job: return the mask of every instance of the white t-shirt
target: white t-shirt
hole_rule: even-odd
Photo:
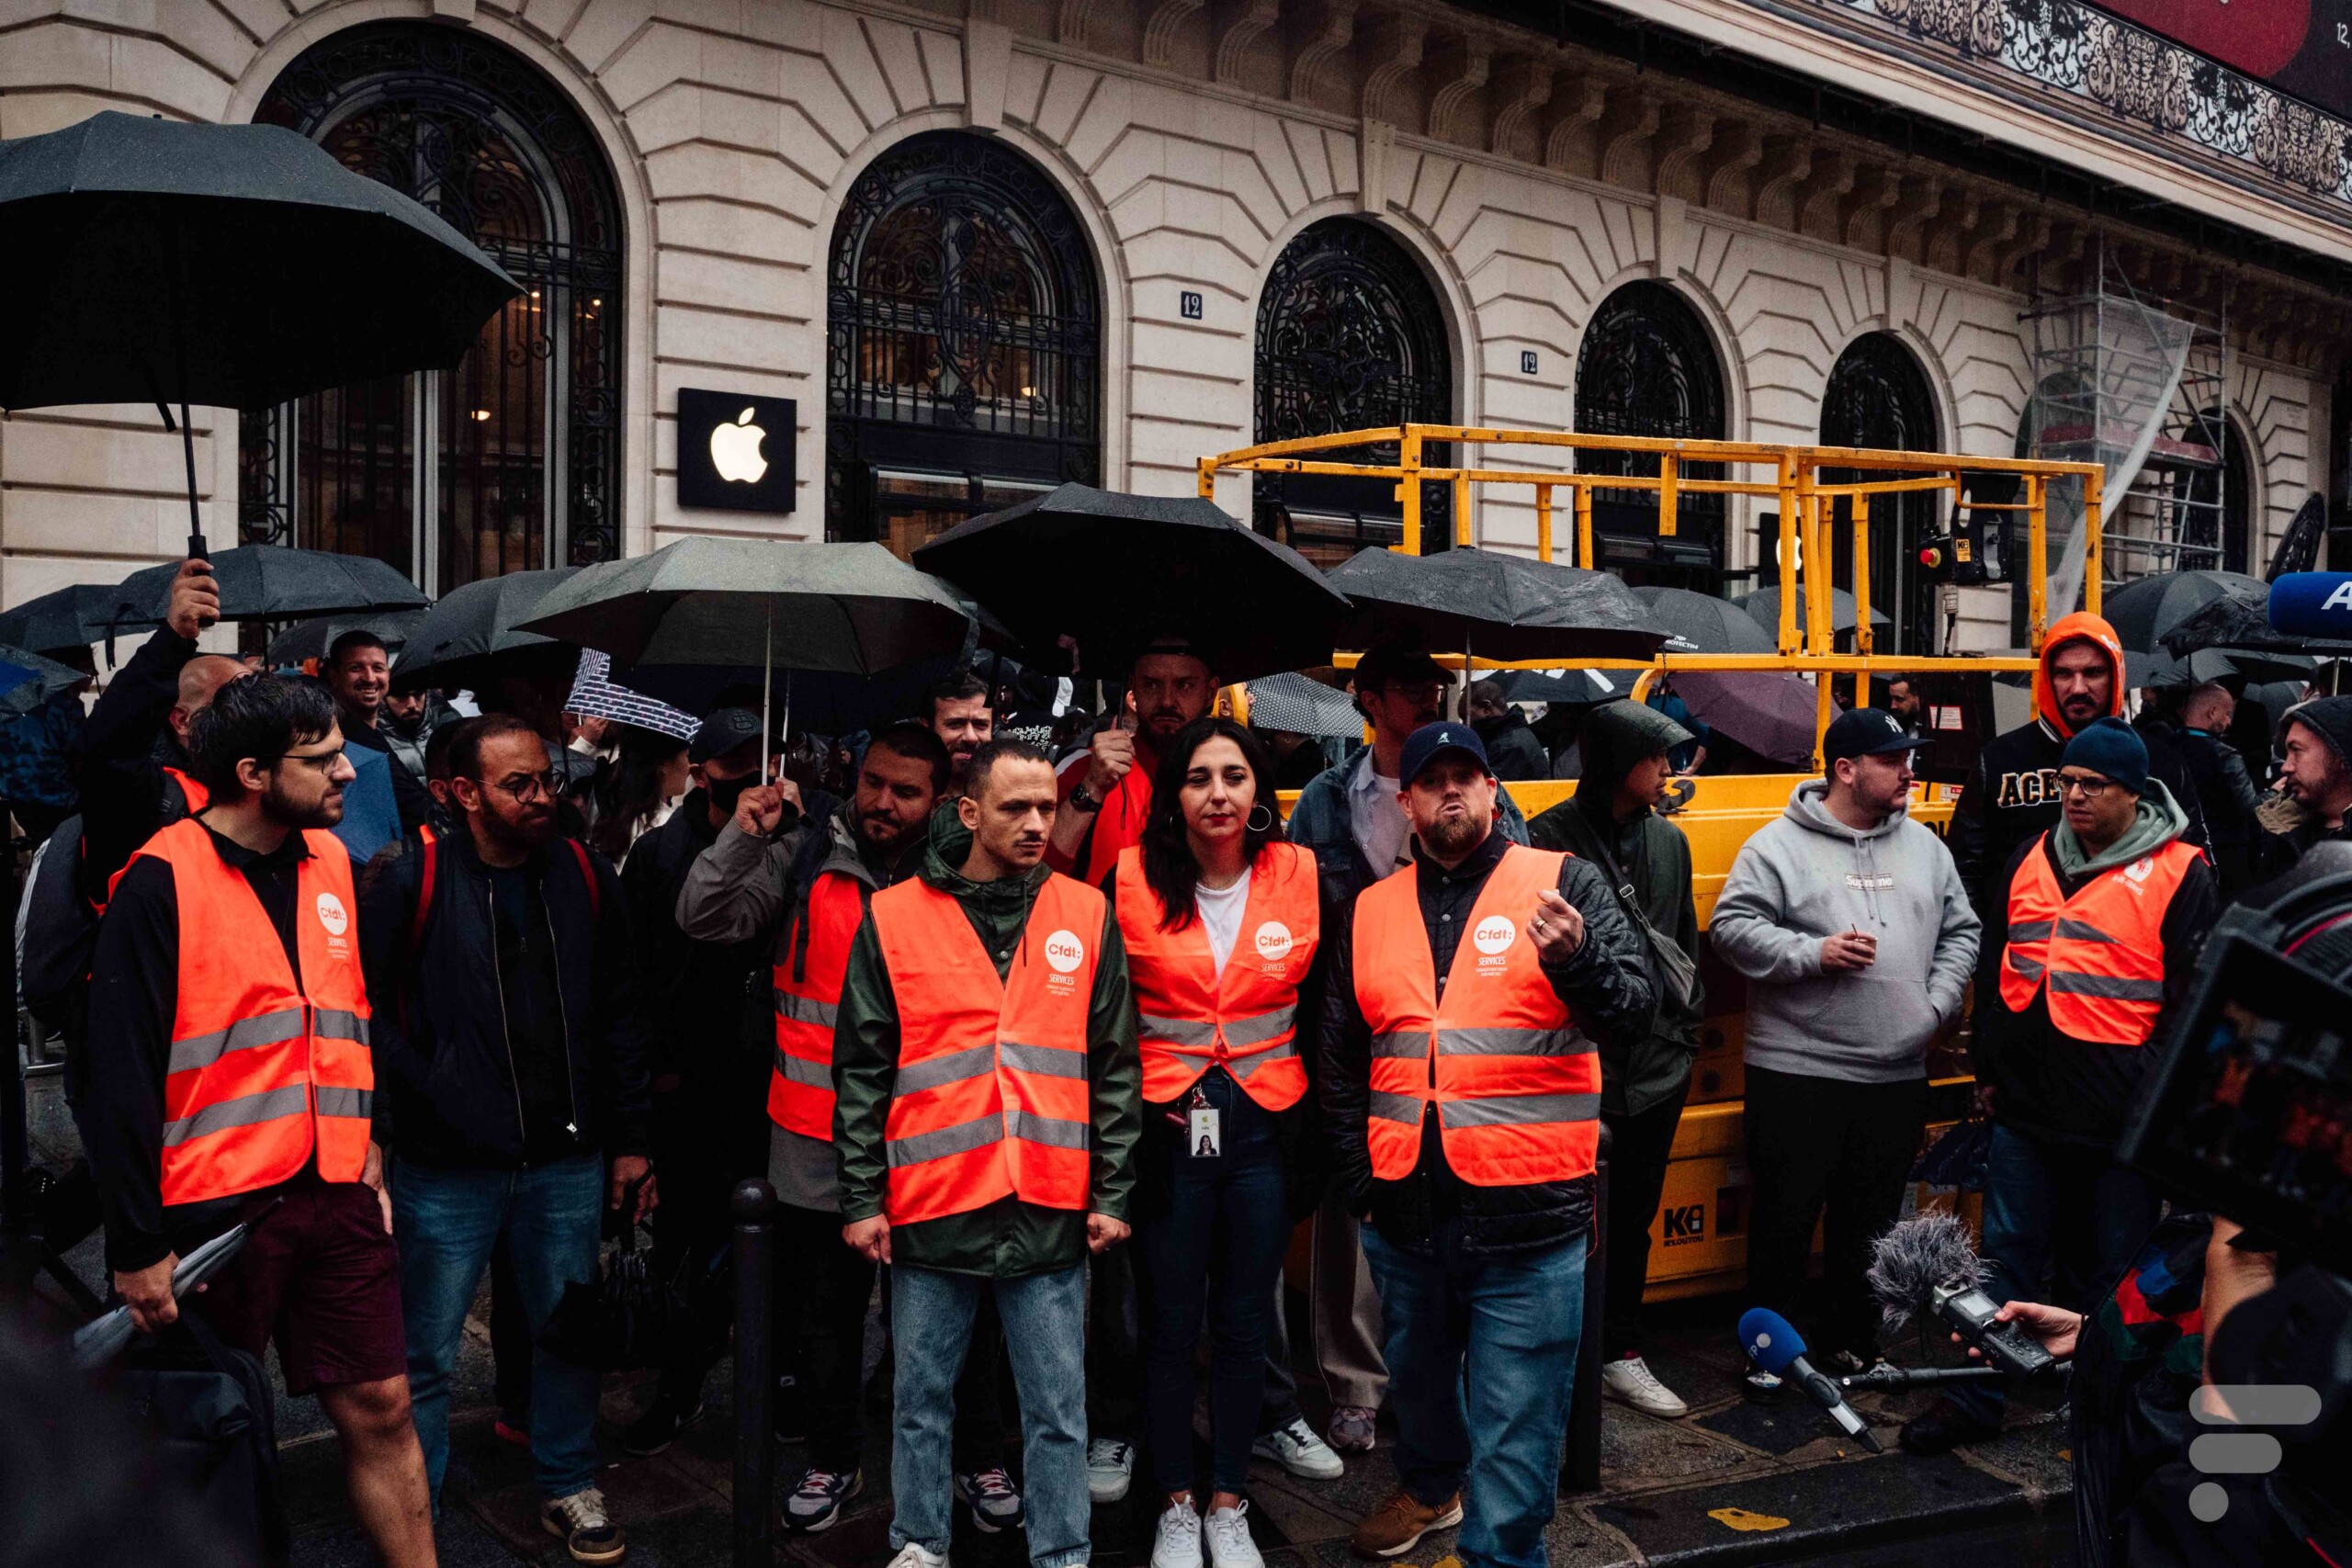
[[[1251,874],[1247,867],[1232,886],[1223,889],[1213,889],[1204,885],[1195,886],[1196,912],[1210,946],[1215,970],[1219,978],[1238,942],[1246,909]]]
[[[1396,779],[1380,775],[1374,770],[1372,750],[1368,746],[1361,753],[1349,779],[1348,800],[1351,833],[1375,880],[1385,877],[1410,862],[1411,828],[1396,800],[1401,786]]]

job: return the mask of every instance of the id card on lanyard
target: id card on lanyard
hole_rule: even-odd
[[[1187,1107],[1186,1128],[1186,1146],[1192,1157],[1216,1157],[1221,1156],[1221,1125],[1219,1110],[1208,1102],[1196,1083]]]

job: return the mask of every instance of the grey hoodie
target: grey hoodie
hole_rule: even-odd
[[[1745,1061],[1770,1070],[1864,1082],[1895,1082],[1922,1077],[1927,1048],[1942,1025],[1959,1012],[1978,949],[1980,927],[1951,856],[1936,834],[1898,809],[1876,829],[1858,832],[1826,809],[1826,781],[1815,779],[1797,785],[1782,816],[1760,828],[1740,850],[1716,903],[1708,934],[1715,953],[1749,980]],[[1851,929],[1877,937],[1876,961],[1861,971],[1825,973],[1820,963],[1823,939]]]

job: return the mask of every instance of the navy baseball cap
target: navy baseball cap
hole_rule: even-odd
[[[1436,759],[1451,751],[1466,755],[1491,776],[1493,771],[1485,748],[1476,731],[1468,725],[1453,721],[1441,721],[1419,728],[1407,739],[1400,754],[1399,784],[1408,787]]]
[[[1822,741],[1825,764],[1833,764],[1837,760],[1916,750],[1922,743],[1892,713],[1874,707],[1863,707],[1847,710],[1830,724]]]
[[[723,707],[714,711],[703,720],[689,747],[689,761],[700,763],[726,754],[758,739],[762,728],[759,715],[742,707]]]

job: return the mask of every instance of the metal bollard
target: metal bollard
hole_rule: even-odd
[[[765,1568],[773,1562],[774,1473],[771,1440],[775,1377],[771,1355],[774,1189],[763,1179],[748,1179],[739,1183],[730,1197],[733,1217],[732,1260],[736,1295],[734,1323],[735,1431],[732,1534],[734,1568]]]
[[[1601,1371],[1603,1363],[1602,1326],[1605,1316],[1611,1134],[1605,1122],[1599,1129],[1593,1196],[1593,1227],[1584,1275],[1583,1311],[1562,1481],[1565,1492],[1590,1492],[1600,1487],[1602,1414]]]

